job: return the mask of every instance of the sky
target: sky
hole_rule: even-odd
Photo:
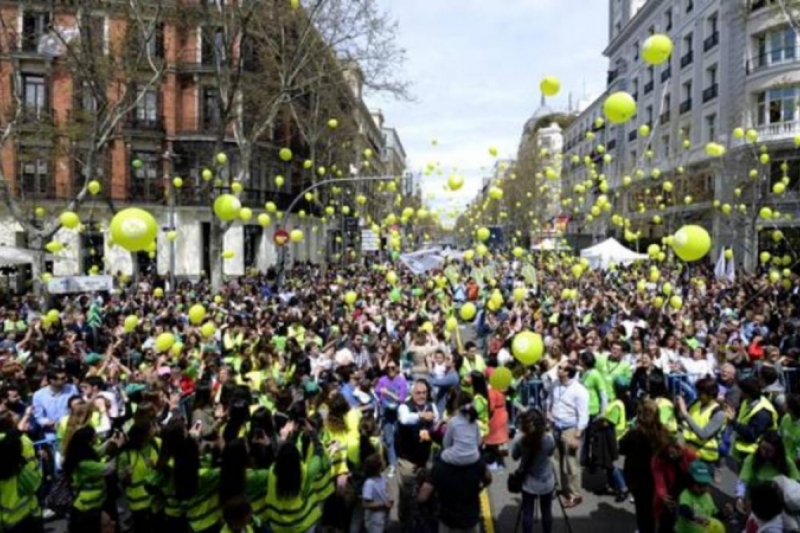
[[[403,72],[411,82],[414,101],[408,102],[374,95],[366,99],[371,109],[382,109],[387,125],[396,128],[407,153],[409,171],[422,171],[429,162],[440,162],[445,175],[422,176],[423,197],[431,208],[449,211],[456,206],[464,207],[476,194],[496,161],[489,153],[489,147],[497,147],[499,159],[515,158],[524,124],[540,105],[539,83],[544,76],[556,76],[561,82],[561,93],[547,102],[553,109],[566,108],[570,91],[574,101],[601,93],[604,87],[608,62],[601,54],[607,42],[607,0],[379,0],[380,5],[399,23],[399,45],[408,53]],[[457,192],[445,192],[442,188],[453,171],[465,176],[465,186]],[[426,198],[431,192],[436,198]]]

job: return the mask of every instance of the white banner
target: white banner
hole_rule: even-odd
[[[112,291],[114,286],[113,280],[112,276],[102,275],[104,276],[76,276],[56,277],[51,279],[47,284],[47,289],[50,294],[60,294],[105,291]]]
[[[380,250],[380,239],[378,234],[371,230],[367,229],[361,229],[361,248],[362,252],[375,252]]]
[[[415,274],[420,275],[430,270],[440,268],[445,262],[445,257],[442,253],[441,249],[435,248],[433,249],[423,250],[399,255],[401,262],[410,270]]]

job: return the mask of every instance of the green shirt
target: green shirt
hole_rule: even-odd
[[[794,421],[789,414],[785,414],[780,421],[779,432],[782,437],[785,447],[787,455],[793,462],[795,459],[800,458],[800,420]]]
[[[606,392],[606,386],[604,378],[597,369],[591,369],[582,377],[582,384],[585,386],[589,393],[589,415],[592,416],[599,414],[601,407],[601,394]]]
[[[632,375],[632,370],[630,364],[626,361],[612,361],[608,355],[599,355],[597,359],[597,368],[602,374],[606,384],[606,389],[609,401],[616,398],[614,390],[614,382],[618,379],[624,379],[630,382]]]
[[[690,508],[694,511],[695,517],[710,519],[717,513],[717,509],[710,494],[706,493],[699,496],[687,489],[680,493],[678,505],[681,507],[685,506]],[[705,533],[705,527],[694,521],[686,519],[680,513],[675,528],[675,533]]]
[[[753,484],[764,482],[770,482],[776,477],[782,474],[770,463],[764,463],[756,471],[754,468],[754,454],[749,454],[744,461],[739,476],[741,481],[749,486]],[[789,457],[787,452],[787,459],[788,477],[793,480],[800,481],[800,474],[793,460]]]

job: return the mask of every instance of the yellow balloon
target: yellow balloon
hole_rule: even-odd
[[[77,228],[80,224],[80,220],[79,216],[75,213],[71,211],[66,211],[61,214],[59,218],[60,222],[62,226],[68,229],[73,229]]]
[[[204,306],[200,304],[195,304],[190,307],[188,312],[188,316],[189,320],[192,325],[199,325],[204,319],[206,315],[206,310]]]
[[[632,118],[636,113],[636,102],[632,96],[626,92],[621,91],[611,94],[606,100],[603,108],[605,117],[613,124],[623,124]]]
[[[133,331],[137,327],[139,323],[139,318],[135,315],[128,315],[124,320],[124,330],[129,333]]]
[[[154,345],[156,352],[162,353],[167,351],[174,345],[176,340],[174,334],[167,332],[160,334],[156,339]]]
[[[302,241],[304,236],[303,231],[299,229],[295,229],[290,232],[290,240],[293,242],[297,243]]]
[[[352,291],[348,291],[344,296],[344,300],[346,304],[351,305],[352,305],[356,302],[357,298],[358,297],[356,292]]]
[[[93,180],[88,183],[87,188],[87,189],[91,195],[96,195],[100,192],[101,188],[101,186],[100,182],[96,180]]]
[[[153,292],[154,297],[158,298],[162,298],[164,296],[164,292],[162,288],[158,287],[156,287]]]
[[[673,237],[673,242],[672,247],[678,257],[683,260],[689,262],[696,261],[703,258],[709,251],[711,247],[711,239],[707,231],[702,227],[695,225],[687,225],[678,230]]]
[[[673,44],[669,36],[662,34],[654,34],[647,39],[643,44],[642,49],[642,56],[644,61],[651,65],[659,65],[665,63],[671,56],[673,49]]]
[[[459,310],[459,315],[463,321],[471,321],[475,316],[477,312],[475,305],[470,302],[466,302],[468,303],[463,304]]]
[[[560,81],[556,77],[552,76],[548,76],[543,78],[540,84],[540,89],[542,93],[546,96],[553,96],[557,95],[560,89]]]
[[[201,334],[205,337],[208,338],[212,337],[215,333],[216,329],[215,325],[211,322],[207,322],[200,327]]]
[[[537,363],[542,357],[544,350],[544,344],[541,335],[528,331],[524,331],[517,334],[512,341],[512,352],[515,358],[525,366],[529,366]]]
[[[489,379],[489,383],[493,389],[504,393],[511,385],[513,380],[512,372],[506,367],[498,367],[492,373]]]
[[[231,194],[222,194],[215,199],[213,206],[214,213],[221,221],[232,221],[238,217],[241,209],[241,204],[238,198]]]

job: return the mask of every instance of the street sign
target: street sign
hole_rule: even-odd
[[[279,246],[283,246],[288,241],[290,237],[288,232],[282,228],[278,228],[275,232],[273,238],[274,243]]]
[[[106,291],[113,291],[113,276],[102,275],[104,276],[75,276],[55,277],[48,281],[47,285],[47,289],[50,294],[61,294]]]
[[[380,239],[378,235],[374,231],[367,229],[362,229],[361,234],[361,248],[362,252],[375,252],[380,250]]]
[[[359,219],[355,217],[344,217],[344,228],[347,233],[354,233],[358,231],[359,227]]]

